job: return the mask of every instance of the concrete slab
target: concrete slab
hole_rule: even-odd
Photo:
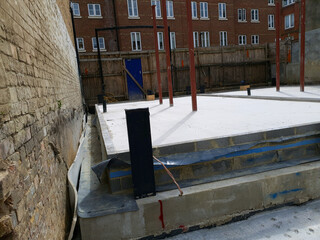
[[[198,112],[191,112],[191,96],[174,98],[174,107],[169,107],[168,99],[165,99],[163,105],[159,105],[158,101],[151,101],[131,102],[112,104],[108,104],[108,113],[102,113],[102,106],[97,106],[99,119],[102,123],[101,129],[107,154],[115,154],[128,151],[128,147],[127,130],[125,116],[125,109],[143,108],[149,107],[150,111],[150,116],[152,139],[153,147],[158,147],[198,141],[208,139],[212,139],[246,134],[310,124],[318,122],[320,118],[319,103],[311,102],[303,102],[281,101],[230,98],[220,97],[198,96]]]
[[[304,92],[300,92],[300,86],[281,86],[279,92],[277,92],[275,87],[270,88],[252,89],[251,90],[251,97],[255,97],[276,98],[289,100],[287,99],[303,100],[316,100],[320,101],[320,86],[306,86]],[[247,91],[228,91],[230,92],[213,93],[210,95],[219,96],[247,96]]]

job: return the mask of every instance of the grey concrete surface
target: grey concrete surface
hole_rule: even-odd
[[[167,239],[174,240],[211,240],[282,240],[320,240],[320,199],[300,206],[292,206],[260,213],[253,216],[245,220],[209,229],[204,229],[175,236]]]

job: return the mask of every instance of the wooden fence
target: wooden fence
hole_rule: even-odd
[[[268,45],[248,46],[238,46],[203,48],[195,49],[196,79],[198,89],[202,88],[207,92],[226,87],[239,86],[242,80],[251,85],[266,85],[270,80],[270,59],[268,59]],[[106,86],[106,93],[115,97],[115,98],[124,100],[128,98],[126,74],[123,69],[124,59],[141,58],[143,78],[143,88],[157,93],[156,63],[154,51],[144,51],[140,52],[118,52],[112,53],[106,52],[102,53],[103,78]],[[97,54],[86,54],[81,55],[80,64],[84,93],[87,104],[92,105],[97,102],[97,95],[101,93],[101,84]],[[189,73],[189,57],[188,49],[178,49],[171,52],[173,88],[175,94],[185,94],[187,86],[190,86]],[[167,93],[167,78],[165,56],[163,50],[160,54],[160,62],[162,85],[165,97]]]

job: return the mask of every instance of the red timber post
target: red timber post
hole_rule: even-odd
[[[161,104],[163,103],[162,94],[162,86],[161,82],[160,67],[159,53],[158,46],[157,29],[156,22],[155,5],[153,5],[152,8],[153,21],[154,39],[155,47],[156,59],[157,77],[158,84],[159,98],[159,103]]]
[[[187,15],[188,35],[189,55],[190,78],[190,82],[192,99],[192,109],[193,111],[197,111],[197,101],[196,84],[195,67],[194,52],[193,33],[192,25],[191,8],[191,0],[186,0]]]
[[[276,91],[280,91],[280,4],[278,1],[276,4]]]
[[[300,51],[300,91],[303,92],[304,92],[305,76],[305,0],[301,0],[301,32]]]
[[[173,106],[173,91],[171,75],[171,65],[170,56],[169,37],[168,28],[167,17],[167,13],[166,0],[162,0],[162,4],[163,20],[164,29],[165,41],[166,60],[167,70],[168,86],[170,107],[171,106]]]

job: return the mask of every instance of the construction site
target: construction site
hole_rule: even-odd
[[[195,50],[192,36],[191,9],[187,7],[188,35],[189,49],[170,50],[168,22],[164,13],[163,22],[166,52],[158,52],[156,16],[153,8],[154,51],[139,53],[119,52],[102,54],[98,45],[98,61],[79,58],[84,63],[83,87],[88,105],[98,101],[94,108],[95,116],[82,143],[75,162],[82,162],[79,184],[78,194],[74,204],[78,203],[77,213],[82,239],[158,239],[170,237],[183,233],[242,220],[260,212],[285,206],[299,205],[319,197],[320,114],[318,110],[320,99],[319,87],[310,65],[305,72],[305,40],[304,5],[301,11],[301,36],[298,42],[280,40],[280,4],[276,2],[276,43],[252,46],[213,47],[209,50]],[[265,231],[266,235],[249,239],[280,239],[276,230],[270,225]],[[98,158],[87,152],[93,140],[93,136],[99,136],[99,141],[94,143]],[[303,232],[294,239],[301,239],[301,234],[309,235],[308,228],[304,234],[301,227],[291,224]],[[113,29],[96,29],[96,38],[100,32]],[[88,69],[99,74],[95,76],[88,74]],[[319,224],[312,232],[318,236]],[[308,59],[315,55],[308,49]],[[133,28],[148,28],[152,26],[133,26]],[[194,234],[183,239],[194,239]],[[308,43],[311,38],[310,31],[307,35]],[[298,65],[301,71],[292,70]],[[311,84],[306,88],[305,79]],[[226,239],[239,239],[235,236]]]
[[[203,2],[187,0],[168,1],[106,0],[70,2],[60,1],[4,1],[0,8],[0,93],[0,238],[9,239],[176,239],[271,240],[294,239],[316,240],[320,238],[320,48],[320,4],[317,0],[249,1],[226,0],[224,4],[214,0]],[[206,24],[211,27],[207,32],[200,28]],[[240,29],[245,29],[247,34],[239,34]]]

